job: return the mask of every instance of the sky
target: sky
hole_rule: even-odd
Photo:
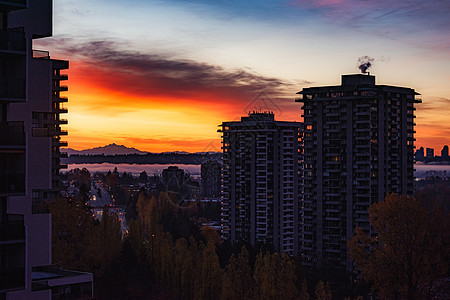
[[[68,87],[69,147],[79,150],[114,143],[153,152],[174,151],[220,151],[220,134],[216,131],[222,122],[238,120],[252,110],[269,110],[274,112],[276,120],[301,121],[301,104],[294,102],[296,92],[306,87],[332,85],[339,85],[342,74],[358,73],[358,58],[366,55],[374,59],[370,74],[376,76],[376,83],[414,88],[421,96],[423,103],[417,105],[416,117],[416,146],[434,147],[438,153],[444,144],[450,144],[450,13],[450,2],[446,0],[363,1],[357,0],[284,0],[279,1],[227,0],[206,1],[196,0],[169,0],[163,1],[141,0],[54,0],[53,37],[35,40],[34,49],[50,50],[52,58],[70,60]]]

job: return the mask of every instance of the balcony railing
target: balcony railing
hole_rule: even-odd
[[[12,10],[17,9],[26,8],[27,6],[27,1],[25,0],[3,0],[5,1],[1,1],[4,6],[7,6],[7,8]]]
[[[68,75],[66,74],[61,74],[59,75],[53,75],[53,79],[56,80],[68,80]]]
[[[25,144],[25,137],[23,124],[20,122],[14,123],[16,122],[10,122],[6,125],[0,125],[0,147],[3,146],[24,146]]]
[[[50,59],[49,51],[37,50],[33,50],[33,58],[38,59]]]
[[[68,102],[68,98],[66,97],[58,96],[60,97],[53,97],[52,100],[55,104],[56,103]]]

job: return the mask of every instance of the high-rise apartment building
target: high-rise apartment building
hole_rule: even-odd
[[[434,156],[434,148],[426,148],[426,157],[429,158],[433,158]]]
[[[239,121],[222,123],[220,131],[223,136],[223,155],[221,209],[221,236],[234,242],[248,241],[253,244],[266,242],[272,244],[276,250],[290,254],[296,254],[298,250],[298,217],[299,201],[298,197],[299,183],[298,143],[301,130],[301,123],[276,121],[272,112],[253,112]]]
[[[219,197],[221,190],[221,165],[219,162],[210,160],[206,162],[201,165],[201,193],[203,197]]]
[[[375,85],[375,76],[359,74],[355,75],[342,75],[342,85],[305,88],[299,93],[301,97],[295,100],[302,103],[304,122],[302,169],[303,173],[301,219],[301,252],[303,264],[319,266],[330,265],[351,268],[351,263],[347,255],[346,241],[353,233],[356,226],[362,227],[365,231],[370,231],[368,208],[372,203],[384,200],[386,193],[394,193],[412,196],[414,176],[413,156],[414,152],[414,110],[414,104],[420,102],[414,89],[384,85]]]
[[[176,166],[170,166],[166,169],[162,169],[162,179],[164,184],[167,191],[179,192],[181,189],[184,183],[185,179],[185,174],[183,169],[180,169]]]
[[[92,274],[60,270],[50,267],[52,263],[51,257],[52,235],[51,217],[45,203],[57,197],[61,189],[60,169],[68,167],[60,163],[60,158],[66,155],[60,152],[60,146],[68,145],[59,139],[68,132],[61,129],[60,125],[67,124],[60,116],[68,111],[61,105],[68,99],[59,94],[68,88],[60,83],[68,78],[61,71],[68,68],[68,61],[50,59],[49,52],[32,50],[32,40],[52,35],[52,0],[32,1],[20,0],[0,1],[0,299],[44,299],[64,295],[74,298],[85,296],[92,296]]]

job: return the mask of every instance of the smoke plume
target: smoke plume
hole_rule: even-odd
[[[374,60],[375,59],[368,56],[363,56],[358,59],[358,67],[361,71],[363,73],[367,73],[367,71],[372,65]]]

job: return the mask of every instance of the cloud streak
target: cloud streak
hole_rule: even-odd
[[[283,93],[292,84],[281,79],[262,76],[242,70],[226,70],[221,67],[195,61],[169,58],[164,55],[154,54],[146,54],[135,51],[125,50],[118,50],[118,45],[108,41],[94,41],[79,45],[71,44],[66,41],[64,46],[69,53],[75,53],[75,60],[83,60],[89,64],[91,68],[110,73],[110,77],[127,77],[135,82],[132,86],[134,93],[143,93],[164,91],[164,93],[176,95],[196,92],[200,90],[206,92],[215,92],[219,89],[225,95],[236,96],[267,89],[277,93]],[[115,88],[126,88],[126,84],[119,86],[114,84]]]
[[[422,46],[430,48],[446,49],[450,48],[450,40],[441,37],[450,31],[450,1],[432,0],[428,1],[416,0],[395,1],[385,0],[364,1],[356,0],[296,0],[291,2],[292,6],[307,10],[314,14],[320,15],[327,21],[339,25],[378,32],[382,35],[397,39],[405,39],[405,34],[417,41],[417,32],[427,31],[427,36],[421,36],[420,41]]]
[[[132,110],[133,105],[141,106],[150,104],[161,107],[173,105],[191,106],[200,105],[208,105],[213,109],[217,108],[234,115],[233,119],[248,112],[245,109],[255,109],[276,110],[276,113],[293,116],[298,114],[298,107],[293,100],[296,91],[304,85],[309,85],[313,83],[305,80],[289,81],[278,78],[260,75],[247,70],[238,69],[228,70],[218,66],[186,59],[173,58],[163,54],[150,54],[128,50],[121,50],[125,47],[118,43],[107,41],[93,41],[77,44],[69,39],[54,39],[51,46],[63,55],[71,54],[70,60],[73,61],[71,68],[71,84],[81,80],[83,85],[120,94],[141,103],[131,103],[125,99],[120,102],[105,98],[108,106],[127,106],[127,111]],[[102,103],[102,99],[98,99],[94,102],[86,104],[97,110],[106,104]],[[266,97],[258,101],[262,92]]]

